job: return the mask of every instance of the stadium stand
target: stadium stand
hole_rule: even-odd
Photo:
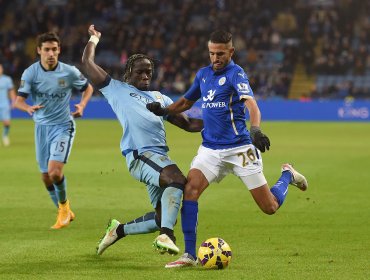
[[[370,69],[370,17],[365,13],[370,7],[369,1],[342,0],[291,0],[275,1],[201,0],[197,1],[187,0],[109,0],[85,1],[63,0],[0,0],[0,59],[7,71],[18,82],[22,71],[36,59],[35,38],[37,34],[50,30],[57,31],[62,38],[63,50],[61,60],[78,66],[83,48],[87,40],[86,27],[92,22],[103,31],[104,36],[100,43],[96,60],[107,69],[113,77],[120,77],[127,57],[134,53],[147,53],[155,59],[157,70],[154,88],[168,94],[180,95],[190,85],[196,70],[208,63],[208,55],[206,45],[209,33],[218,28],[226,28],[233,33],[236,50],[235,60],[247,71],[251,84],[257,97],[262,99],[309,98],[331,98],[340,99],[349,97],[370,99],[369,77]]]

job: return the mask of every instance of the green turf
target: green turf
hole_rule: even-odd
[[[263,129],[272,141],[271,151],[264,154],[265,174],[271,186],[280,174],[280,163],[291,162],[306,175],[310,183],[309,190],[304,193],[292,187],[282,208],[274,216],[267,216],[258,209],[248,192],[238,179],[230,175],[222,183],[211,185],[200,199],[198,241],[217,236],[224,238],[232,248],[233,258],[229,268],[222,271],[209,271],[202,269],[166,270],[163,265],[175,258],[170,256],[157,254],[150,245],[156,234],[128,237],[118,242],[99,257],[95,256],[95,247],[110,217],[126,221],[152,210],[144,186],[133,179],[129,174],[119,148],[121,129],[116,121],[77,120],[77,136],[70,160],[65,169],[72,208],[76,214],[76,219],[68,228],[58,231],[48,230],[56,218],[56,211],[42,186],[34,156],[33,123],[29,120],[13,120],[11,131],[12,144],[9,148],[0,147],[0,279],[7,279],[326,279],[370,279],[370,123],[312,123],[268,122],[263,124]],[[171,148],[170,155],[186,173],[200,142],[200,135],[183,132],[168,125],[168,141]],[[176,228],[179,248],[184,248],[179,222]]]

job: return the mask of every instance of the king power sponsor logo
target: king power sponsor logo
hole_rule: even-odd
[[[226,107],[226,103],[224,102],[212,102],[215,96],[216,90],[209,90],[208,93],[208,95],[204,97],[203,98],[202,108],[222,108]]]
[[[370,114],[369,109],[369,108],[365,106],[359,107],[354,106],[352,103],[348,102],[343,106],[338,108],[337,114],[340,119],[369,119]]]
[[[205,97],[203,97],[203,101],[207,102],[208,101],[212,101],[214,99],[216,90],[209,90],[208,93],[209,94]]]

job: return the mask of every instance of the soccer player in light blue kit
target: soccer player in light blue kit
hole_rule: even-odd
[[[36,157],[42,177],[44,183],[54,204],[58,207],[58,214],[56,222],[51,228],[58,229],[68,226],[75,216],[71,210],[67,196],[67,181],[63,172],[63,168],[67,161],[71,151],[76,129],[75,123],[73,118],[81,117],[85,107],[93,92],[93,89],[86,79],[76,67],[58,61],[58,57],[60,53],[60,39],[54,32],[48,32],[38,36],[37,41],[37,49],[40,59],[25,70],[21,78],[21,83],[15,103],[15,107],[30,114],[35,122],[35,133]],[[82,97],[80,103],[75,105],[76,110],[71,114],[69,103],[73,88],[82,92]],[[31,95],[33,106],[26,103],[27,97]]]
[[[203,121],[189,118],[184,114],[175,114],[167,118],[157,117],[146,109],[146,104],[156,101],[165,106],[172,104],[171,99],[157,91],[149,91],[150,84],[154,69],[153,61],[146,55],[138,54],[130,56],[125,67],[123,81],[119,81],[112,78],[99,66],[94,62],[95,50],[101,35],[92,24],[87,31],[91,37],[85,48],[82,58],[84,69],[89,79],[100,91],[108,101],[116,115],[123,129],[123,133],[120,144],[122,155],[126,157],[127,167],[133,177],[146,184],[152,205],[155,211],[146,214],[139,218],[124,224],[115,219],[110,220],[105,233],[97,246],[97,254],[101,255],[108,247],[127,235],[142,234],[157,231],[161,231],[152,244],[162,253],[167,252],[171,254],[177,254],[179,250],[175,243],[174,229],[182,197],[186,179],[180,170],[167,154],[168,150],[164,125],[164,119],[173,124],[189,132],[199,132],[203,127]]]
[[[15,100],[16,95],[12,78],[4,74],[3,64],[0,64],[0,119],[3,123],[2,141],[4,146],[9,146],[10,142],[9,135],[11,115],[10,112]]]
[[[260,209],[267,214],[274,214],[283,203],[287,194],[289,184],[293,184],[303,191],[307,189],[307,180],[289,164],[282,164],[282,174],[275,185],[270,189],[264,176],[261,153],[269,149],[270,143],[268,137],[261,132],[260,127],[261,116],[246,74],[242,68],[231,59],[234,52],[232,41],[232,35],[228,32],[220,30],[212,33],[208,42],[208,47],[211,64],[199,70],[191,87],[179,100],[165,108],[159,103],[150,103],[146,107],[157,115],[168,116],[182,112],[192,107],[196,100],[201,99],[201,104],[204,126],[202,133],[203,142],[192,162],[184,192],[184,198],[181,211],[182,228],[185,242],[185,252],[178,260],[166,264],[166,268],[196,266],[196,234],[198,211],[198,198],[211,182],[219,182],[225,175],[232,173],[239,177],[249,190]],[[245,112],[246,107],[249,111],[251,130],[247,131]]]

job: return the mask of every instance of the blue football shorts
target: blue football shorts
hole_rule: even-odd
[[[10,110],[10,106],[6,106],[8,107],[0,107],[0,121],[4,121],[12,119],[11,118]]]
[[[71,152],[74,139],[75,135],[75,122],[72,120],[65,123],[56,125],[47,125],[35,124],[35,133],[36,159],[38,163],[40,171],[43,173],[48,173],[48,162],[51,160],[66,163],[68,159]]]
[[[146,151],[138,155],[136,150],[126,155],[126,159],[128,166],[130,172],[133,177],[147,185],[147,190],[149,195],[150,201],[154,208],[156,207],[158,203],[161,199],[164,188],[159,187],[159,179],[161,171],[167,166],[177,164],[172,161],[166,153],[162,154],[154,151]]]

